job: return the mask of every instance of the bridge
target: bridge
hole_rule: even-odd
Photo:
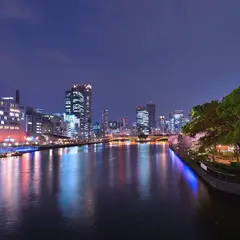
[[[114,136],[109,138],[110,141],[128,141],[135,142],[139,141],[139,137],[137,136]],[[168,140],[168,136],[149,136],[143,141],[166,141]]]

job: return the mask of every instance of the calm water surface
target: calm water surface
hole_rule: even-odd
[[[204,239],[218,239],[225,237],[229,239],[240,239],[240,203],[239,198],[211,191],[164,143],[159,144],[119,144],[107,145],[101,144],[88,146],[59,149],[26,154],[21,157],[0,160],[0,239],[54,239]]]

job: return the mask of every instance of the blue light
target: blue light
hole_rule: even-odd
[[[15,152],[21,152],[19,153],[31,152],[36,151],[40,148],[36,147],[27,146],[24,146],[20,147],[14,147],[4,148],[0,148],[0,153],[4,153]]]
[[[170,155],[172,159],[179,169],[183,175],[185,179],[189,185],[192,191],[196,194],[198,190],[198,180],[196,174],[180,159],[170,148],[171,153]]]

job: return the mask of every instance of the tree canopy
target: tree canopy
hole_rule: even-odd
[[[220,101],[213,101],[209,102],[193,107],[190,113],[191,120],[188,124],[184,126],[183,130],[183,134],[188,135],[193,137],[199,133],[205,133],[199,140],[200,144],[204,147],[209,147],[216,146],[216,144],[230,144],[234,146],[239,156],[240,150],[240,86],[234,90]]]

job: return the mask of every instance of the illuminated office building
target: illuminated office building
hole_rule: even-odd
[[[43,131],[42,130],[42,126],[43,122],[42,113],[38,111],[31,107],[26,107],[24,108],[25,112],[25,118],[24,123],[25,121],[25,130],[29,136],[38,136],[42,135]],[[22,119],[24,119],[23,117]]]
[[[165,116],[159,116],[158,119],[158,128],[160,131],[160,133],[164,133],[167,132],[167,129]]]
[[[183,111],[181,110],[176,110],[172,112],[169,115],[169,132],[173,134],[177,134],[181,133],[182,128],[184,124],[183,119]]]
[[[126,117],[122,117],[120,120],[120,125],[123,130],[124,130],[128,128],[128,118]]]
[[[13,97],[1,97],[0,100],[0,142],[2,142],[6,140],[7,139],[13,139],[16,141],[21,141],[23,140],[25,135],[24,133],[24,129],[21,129],[20,118],[20,107]]]
[[[93,125],[93,131],[95,135],[95,137],[100,137],[101,133],[101,129],[100,124],[101,123],[97,122]]]
[[[102,135],[104,136],[109,133],[109,121],[108,114],[108,110],[104,110],[102,113],[101,117],[101,121]]]
[[[64,116],[64,122],[66,125],[65,129],[64,130],[63,136],[64,136],[75,139],[76,138],[78,138],[78,135],[80,123],[79,119],[74,115],[66,114],[62,115]]]
[[[82,138],[89,138],[90,136],[91,131],[92,111],[92,89],[91,85],[87,84],[76,84],[69,90],[65,92],[65,113],[70,115],[74,115],[78,118],[80,122],[79,133],[79,137]]]
[[[146,108],[148,112],[149,116],[149,126],[150,130],[154,130],[156,127],[156,115],[155,111],[156,113],[155,107],[156,109],[155,103],[154,105],[151,101],[150,103],[146,105]]]
[[[140,134],[142,133],[148,135],[149,133],[149,114],[147,108],[143,106],[137,106],[136,109],[136,120],[138,132]]]

